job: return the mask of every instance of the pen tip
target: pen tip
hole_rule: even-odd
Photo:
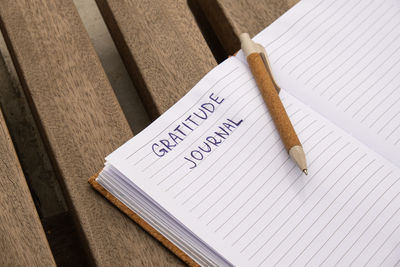
[[[308,169],[303,169],[303,173],[306,175],[308,175]]]

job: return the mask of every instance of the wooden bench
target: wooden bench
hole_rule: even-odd
[[[213,28],[225,50],[230,54],[233,54],[240,49],[239,33],[248,32],[250,36],[254,36],[274,21],[296,3],[299,1],[297,0],[274,0],[268,1],[246,0],[235,1],[223,0],[197,0]]]
[[[12,1],[0,0],[0,24],[19,76],[60,179],[79,228],[83,242],[93,263],[100,266],[121,265],[178,265],[180,261],[126,217],[92,190],[87,183],[87,179],[102,168],[104,157],[133,136],[77,12],[72,0],[18,0]],[[189,7],[189,1],[96,0],[131,77],[153,119],[166,110],[178,100],[217,64],[215,59],[203,36]],[[225,49],[231,54],[238,50],[237,35],[241,30],[254,34],[269,24],[290,6],[289,2],[273,1],[269,4],[259,4],[255,1],[245,0],[231,2],[220,0],[199,2]],[[242,6],[249,7],[244,16],[240,11]]]
[[[132,137],[132,133],[128,125],[77,12],[72,0],[39,0],[27,1],[21,0],[13,1],[1,0],[0,17],[2,30],[22,84],[40,128],[55,167],[63,184],[71,208],[75,213],[75,218],[88,252],[95,264],[105,266],[127,263],[134,265],[157,265],[161,262],[166,265],[175,265],[180,262],[157,242],[95,192],[87,183],[88,178],[102,168],[105,156]]]
[[[0,266],[55,266],[54,260],[31,196],[23,173],[21,168],[2,114],[0,110],[0,208]]]
[[[139,90],[146,107],[153,119],[157,117],[171,106],[193,87],[201,78],[217,64],[204,38],[186,1],[167,0],[163,1],[128,0],[97,0],[98,5],[113,38],[136,88]]]

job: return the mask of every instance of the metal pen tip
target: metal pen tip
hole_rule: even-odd
[[[306,175],[308,175],[308,169],[303,169],[303,173]]]

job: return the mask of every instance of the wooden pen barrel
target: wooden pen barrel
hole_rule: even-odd
[[[247,56],[248,63],[255,79],[258,87],[261,93],[279,133],[287,151],[289,151],[292,147],[297,145],[302,146],[297,136],[289,118],[277,92],[272,80],[271,76],[265,66],[262,58],[259,53],[253,53]]]

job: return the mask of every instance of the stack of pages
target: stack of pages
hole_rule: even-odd
[[[343,266],[391,266],[400,264],[400,7],[400,2],[395,0],[306,0],[301,2],[253,39],[265,47],[270,59],[274,75],[281,88],[280,96],[306,152],[309,175],[304,175],[290,159],[282,143],[242,53],[228,59],[211,71],[184,97],[157,120],[106,158],[105,167],[96,180],[104,188],[197,263],[201,265],[270,266],[302,265]]]

